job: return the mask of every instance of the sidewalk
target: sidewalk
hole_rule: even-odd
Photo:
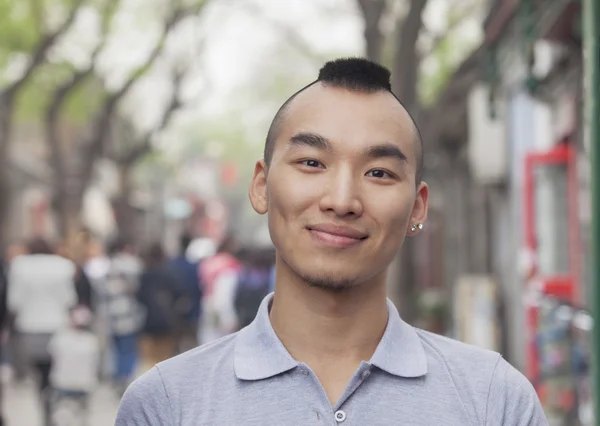
[[[26,382],[22,384],[16,384],[12,383],[4,385],[4,392],[3,405],[7,426],[36,426],[41,425],[41,416],[37,401],[37,397],[34,384],[31,382]],[[91,397],[89,426],[106,426],[114,424],[118,405],[118,401],[116,395],[112,392],[110,388],[105,385],[99,388]]]

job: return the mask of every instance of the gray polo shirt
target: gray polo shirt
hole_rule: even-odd
[[[547,425],[534,389],[525,377],[505,361],[499,354],[464,344],[414,328],[402,321],[392,303],[388,301],[389,317],[386,330],[372,358],[361,363],[336,405],[332,407],[319,381],[308,366],[293,359],[276,336],[269,319],[270,296],[263,301],[255,321],[240,332],[188,352],[160,364],[133,383],[123,397],[116,422],[116,426],[238,426],[340,425],[344,426],[437,425],[453,426],[482,425]]]

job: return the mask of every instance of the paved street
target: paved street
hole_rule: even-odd
[[[41,426],[41,418],[34,387],[32,383],[26,383],[17,385],[13,384],[4,385],[4,399],[3,404],[8,426]],[[93,394],[90,406],[90,416],[87,426],[113,426],[118,405],[118,401],[116,397],[107,386],[102,386]]]

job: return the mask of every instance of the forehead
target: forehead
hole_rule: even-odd
[[[414,125],[408,113],[391,93],[384,91],[369,93],[352,92],[346,89],[326,86],[317,83],[297,95],[286,108],[278,134],[278,143],[287,143],[292,136],[300,132],[314,132],[331,140],[337,150],[350,150],[354,147],[364,147],[369,144],[390,143],[397,144],[410,161],[414,163],[416,134]]]

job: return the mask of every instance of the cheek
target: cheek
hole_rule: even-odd
[[[315,192],[315,186],[310,184],[297,176],[293,176],[293,172],[287,173],[278,172],[270,174],[267,184],[267,193],[269,220],[275,225],[281,222],[286,222],[297,219],[312,206],[317,195]]]
[[[378,200],[387,200],[384,202],[378,201],[377,205],[380,229],[383,238],[389,241],[397,241],[404,238],[409,222],[413,204],[408,196],[399,196],[393,197],[389,196],[387,197],[379,197]]]

